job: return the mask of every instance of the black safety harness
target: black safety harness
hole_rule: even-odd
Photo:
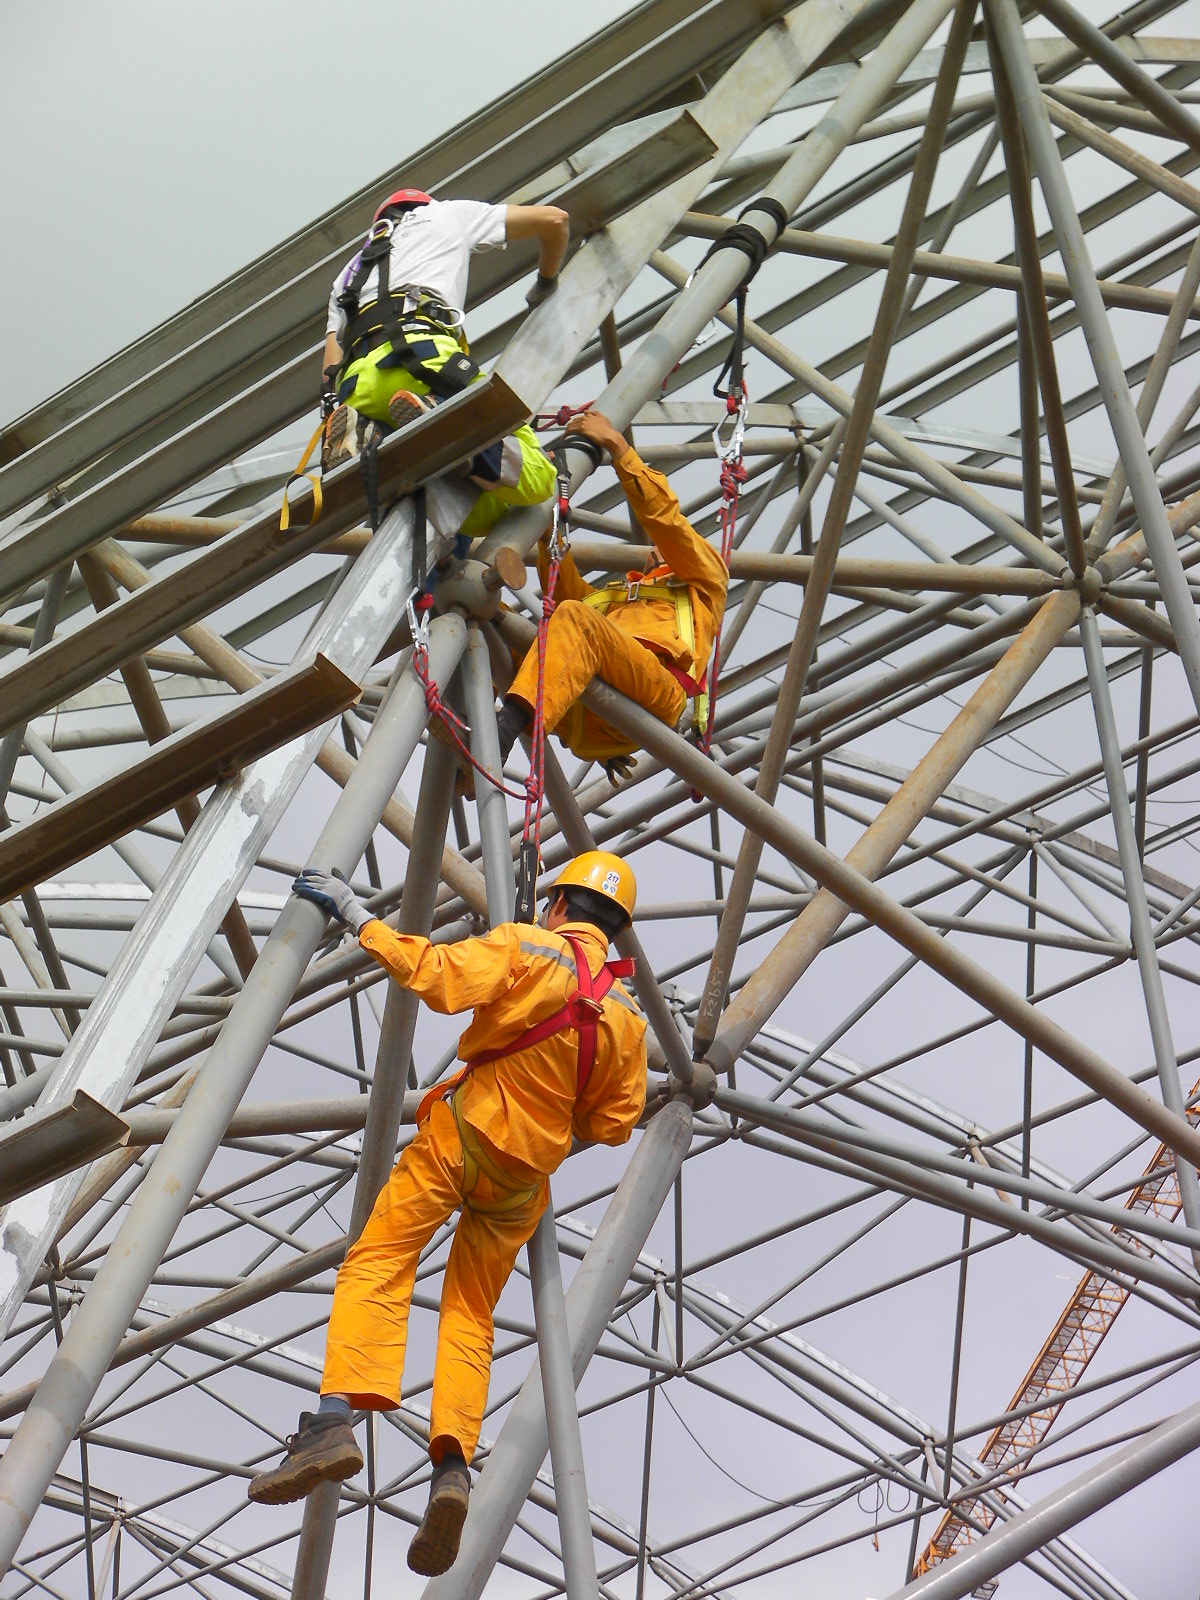
[[[428,364],[438,357],[437,345],[429,335],[431,328],[457,337],[456,323],[461,320],[458,313],[418,286],[406,285],[394,290],[389,283],[390,250],[394,223],[386,216],[374,224],[337,301],[348,319],[342,343],[344,352],[341,371],[386,341],[392,348],[378,363],[379,368],[402,367],[425,383],[438,399],[447,399],[463,391],[479,374],[479,366],[461,350],[435,369]],[[360,310],[359,295],[372,270],[378,270],[378,298]],[[342,376],[338,389],[338,401],[346,400],[353,391],[353,380]]]

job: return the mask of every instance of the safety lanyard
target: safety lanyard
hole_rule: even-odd
[[[726,401],[726,418],[719,421],[713,432],[713,442],[720,469],[721,504],[718,517],[721,536],[721,557],[728,571],[735,535],[741,488],[747,478],[743,449],[748,403],[743,367],[743,344],[746,290],[744,286],[738,291],[736,330],[727,362],[714,387],[714,394]],[[712,664],[708,677],[708,698],[707,715],[698,746],[704,754],[710,753],[718,689],[721,649],[719,629],[714,640]],[[722,428],[731,417],[733,423],[728,441],[721,440]],[[722,390],[721,383],[728,371],[729,387]],[[702,797],[693,790],[693,799],[698,800]]]

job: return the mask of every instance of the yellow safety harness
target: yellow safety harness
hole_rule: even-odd
[[[595,589],[584,597],[584,604],[604,615],[615,604],[638,601],[666,601],[674,606],[677,631],[694,664],[696,645],[693,605],[689,584],[675,578],[643,582],[634,574],[624,581],[617,581]],[[629,753],[634,747],[626,741],[603,742],[584,738],[584,707],[578,701],[573,704],[557,731],[567,746],[585,759],[603,760],[613,756]],[[684,687],[692,706],[692,724],[698,735],[702,734],[708,722],[707,671],[698,679],[660,656],[661,665]]]
[[[531,1201],[538,1192],[540,1181],[523,1185],[491,1159],[474,1129],[461,1112],[461,1084],[448,1101],[458,1131],[464,1162],[463,1191],[464,1204],[475,1210],[488,1213],[505,1213],[517,1209]],[[475,1192],[481,1172],[498,1193],[498,1198],[484,1204],[476,1197]]]

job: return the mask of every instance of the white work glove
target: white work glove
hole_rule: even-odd
[[[294,893],[314,903],[328,916],[348,927],[357,935],[363,926],[375,919],[375,915],[364,907],[346,881],[343,875],[336,871],[329,873],[317,868],[306,868],[294,881],[292,887]]]
[[[539,272],[534,283],[526,294],[526,303],[531,309],[539,305],[555,292],[558,285],[557,276],[548,277]]]

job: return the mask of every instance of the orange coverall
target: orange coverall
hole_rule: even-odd
[[[567,714],[595,675],[669,725],[677,723],[687,699],[686,690],[661,663],[666,658],[698,681],[703,676],[725,604],[729,576],[720,555],[692,528],[666,478],[629,448],[614,463],[618,479],[639,523],[667,563],[648,572],[628,573],[630,587],[677,578],[688,584],[695,639],[692,651],[681,637],[674,601],[631,598],[615,602],[603,614],[584,603],[586,596],[599,592],[583,579],[569,553],[559,567],[555,596],[557,604],[547,630],[543,701],[545,727],[583,759],[628,753],[635,748],[622,735],[586,710],[578,728]],[[537,649],[533,646],[525,656],[508,692],[533,709],[538,691]],[[548,556],[544,539],[538,547],[538,566],[543,588],[548,578]]]
[[[493,1340],[493,1310],[519,1250],[532,1233],[548,1199],[548,1178],[569,1152],[572,1139],[615,1145],[627,1141],[645,1106],[645,1020],[617,982],[602,1002],[592,1074],[577,1099],[578,1035],[571,1029],[448,1081],[443,1091],[460,1084],[451,1102],[438,1097],[397,1163],[358,1239],[350,1246],[338,1275],[328,1331],[322,1393],[345,1393],[356,1408],[389,1409],[399,1406],[409,1310],[419,1255],[442,1223],[461,1206],[443,1283],[430,1420],[430,1453],[436,1463],[453,1440],[469,1463],[476,1448],[488,1391]],[[594,976],[608,956],[605,936],[588,923],[567,923],[554,932],[523,924],[503,924],[485,936],[437,947],[422,937],[400,935],[376,919],[362,928],[359,941],[395,978],[440,1013],[476,1008],[458,1047],[463,1061],[503,1045],[561,1008],[576,989],[574,957],[565,932],[579,940]]]

